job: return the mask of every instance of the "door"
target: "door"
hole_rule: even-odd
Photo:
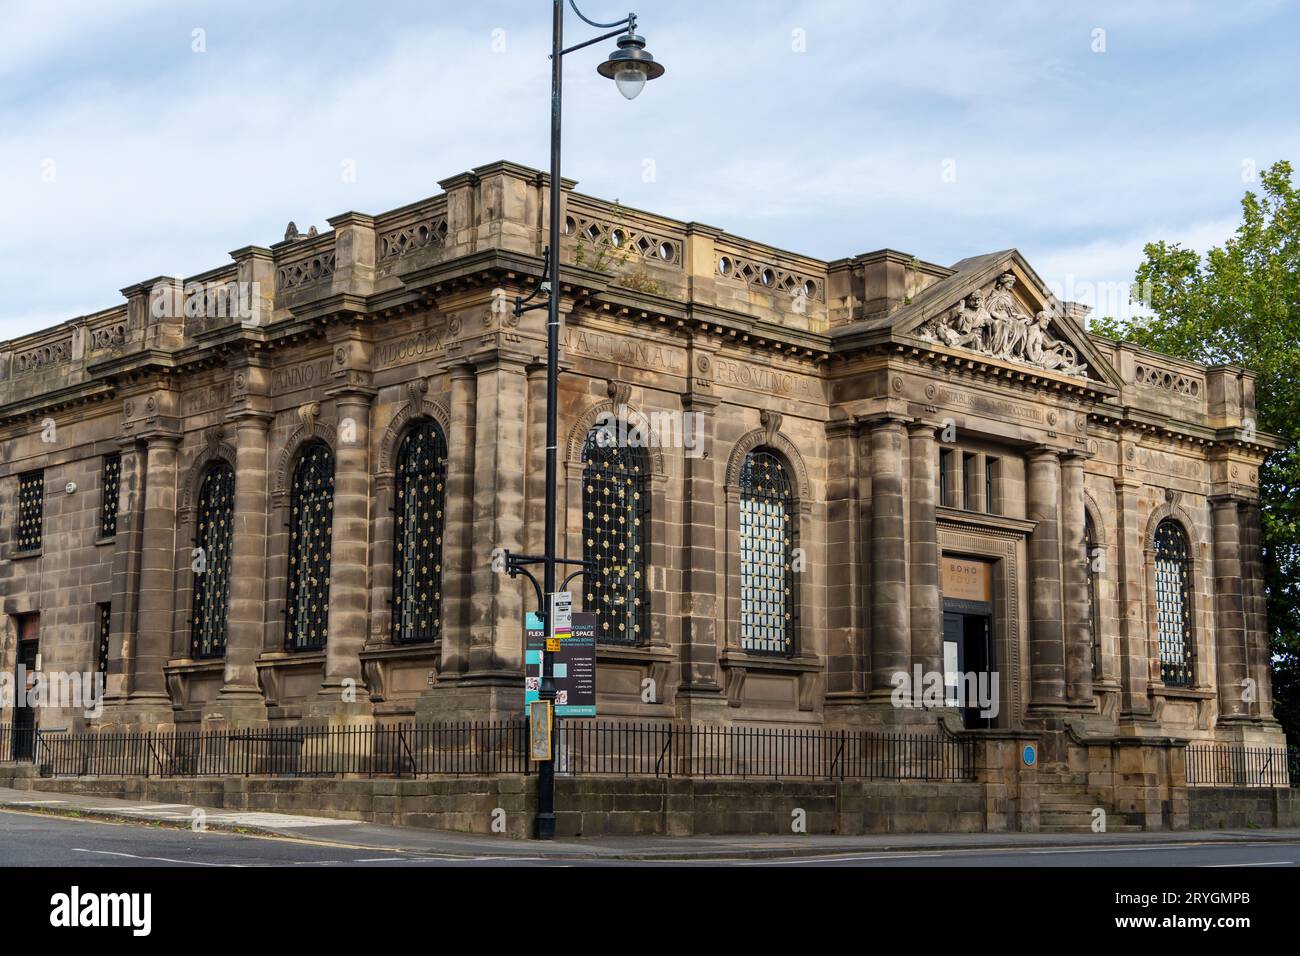
[[[996,711],[999,706],[997,689],[992,678],[996,665],[992,643],[992,615],[981,610],[972,613],[970,602],[946,601],[943,621],[945,706],[961,708],[966,728],[988,728],[996,726]]]
[[[31,760],[34,754],[36,718],[34,709],[28,705],[28,693],[34,684],[39,646],[39,616],[34,613],[18,617],[18,642],[14,684],[15,692],[13,719],[12,760]]]

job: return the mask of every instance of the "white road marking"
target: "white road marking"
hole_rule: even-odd
[[[1295,865],[1290,861],[1268,861],[1264,862],[1237,863],[1217,864],[1206,864],[1203,868],[1225,868],[1255,866],[1264,866]]]
[[[123,852],[108,851],[78,848],[72,848],[74,852],[80,852],[121,857],[140,860],[201,866],[221,867],[228,866],[242,866],[239,864],[232,864],[212,863],[197,861],[145,856],[140,856]]]

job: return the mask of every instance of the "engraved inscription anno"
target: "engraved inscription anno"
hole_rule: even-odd
[[[329,380],[332,365],[329,357],[299,364],[276,370],[272,376],[272,389],[276,394],[321,384]]]

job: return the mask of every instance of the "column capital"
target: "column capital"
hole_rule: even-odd
[[[914,419],[906,423],[910,437],[926,437],[933,439],[937,432],[944,426],[919,419]]]
[[[351,399],[356,402],[364,401],[368,406],[378,394],[378,389],[371,386],[354,383],[346,383],[327,389],[324,393],[324,397],[337,401]]]
[[[251,408],[233,410],[225,416],[224,421],[232,423],[239,427],[246,425],[260,425],[263,430],[268,430],[275,417],[273,413]]]
[[[861,428],[872,431],[888,428],[896,428],[905,426],[914,421],[912,417],[895,412],[886,411],[863,416],[855,416],[854,423]]]
[[[1050,458],[1060,463],[1062,455],[1061,449],[1046,445],[1036,445],[1029,449],[1027,453],[1027,458],[1032,461]]]
[[[1207,496],[1206,500],[1213,508],[1217,509],[1221,506],[1238,506],[1251,503],[1252,499],[1238,493],[1227,492],[1214,494]]]
[[[1063,464],[1083,466],[1089,460],[1094,457],[1091,453],[1086,450],[1077,448],[1070,448],[1060,452],[1060,458]]]

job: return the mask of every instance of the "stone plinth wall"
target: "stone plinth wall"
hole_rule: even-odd
[[[638,778],[560,778],[557,782],[557,830],[560,836],[739,834],[795,834],[796,811],[801,811],[807,833],[980,832],[985,828],[984,789],[977,783],[761,781],[732,781]],[[0,766],[0,786],[164,803],[187,803],[224,810],[280,812],[487,834],[493,832],[494,810],[504,810],[505,835],[523,839],[530,834],[537,778],[514,775],[420,780],[351,780],[245,777],[168,779],[144,778],[39,778],[26,767]]]
[[[1300,788],[1212,788],[1195,787],[1187,789],[1192,829],[1233,829],[1253,827],[1300,827]]]

